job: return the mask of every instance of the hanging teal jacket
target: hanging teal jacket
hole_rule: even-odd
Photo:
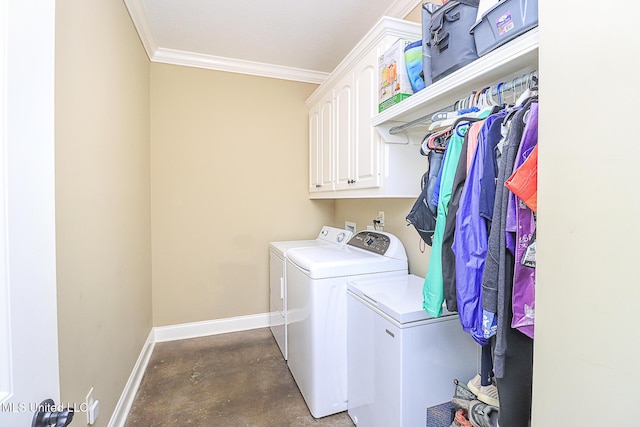
[[[464,135],[468,128],[467,124],[453,130],[441,169],[440,186],[438,200],[436,223],[431,253],[423,288],[423,308],[430,315],[434,317],[441,317],[444,299],[444,283],[442,267],[442,244],[445,226],[452,194],[455,175],[464,142]],[[490,113],[489,109],[478,114],[478,118],[486,118]]]
[[[454,177],[460,157],[464,139],[454,130],[448,144],[441,172],[440,185],[438,200],[436,223],[429,263],[423,287],[423,307],[428,314],[434,317],[440,317],[442,314],[442,306],[444,299],[444,286],[442,268],[442,245],[443,235],[451,197]],[[458,129],[462,135],[466,130],[467,126]]]

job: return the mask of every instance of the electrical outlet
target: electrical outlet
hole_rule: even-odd
[[[384,211],[379,211],[378,214],[377,220],[379,221],[379,225],[382,226],[386,225],[385,224],[385,215]]]
[[[345,230],[350,231],[355,234],[357,229],[356,227],[356,223],[348,221],[345,221]]]
[[[92,387],[86,397],[86,406],[87,424],[92,426],[95,422],[99,412],[99,401],[94,399],[93,393],[94,391],[93,387]]]
[[[88,424],[92,426],[95,422],[98,416],[99,412],[99,402],[98,400],[94,400],[91,406],[88,411]]]

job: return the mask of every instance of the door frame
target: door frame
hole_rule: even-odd
[[[4,310],[0,316],[0,389],[1,395],[0,425],[29,425],[33,416],[33,407],[49,397],[60,404],[57,314],[55,237],[55,166],[54,145],[55,4],[55,0],[0,0],[0,51],[0,93],[0,270],[0,308]]]

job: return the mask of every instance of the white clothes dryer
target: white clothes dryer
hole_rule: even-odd
[[[327,245],[345,245],[353,235],[353,232],[342,229],[327,226],[323,226],[320,231],[316,239],[307,240],[281,241],[270,242],[270,262],[269,266],[270,278],[269,282],[270,286],[270,302],[269,325],[272,333],[285,360],[287,359],[287,308],[286,291],[287,283],[285,265],[285,261],[288,250],[295,248],[324,246]]]
[[[407,257],[404,247],[397,237],[385,232],[364,231],[358,233],[344,246],[324,246],[313,248],[299,248],[290,250],[287,254],[286,266],[287,276],[288,331],[288,366],[312,415],[318,418],[347,410],[347,282],[372,278],[389,277],[408,273]]]

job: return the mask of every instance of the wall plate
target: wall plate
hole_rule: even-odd
[[[345,227],[344,225],[345,230],[352,232],[354,234],[356,234],[357,230],[356,229],[356,223],[348,221],[345,221]]]

